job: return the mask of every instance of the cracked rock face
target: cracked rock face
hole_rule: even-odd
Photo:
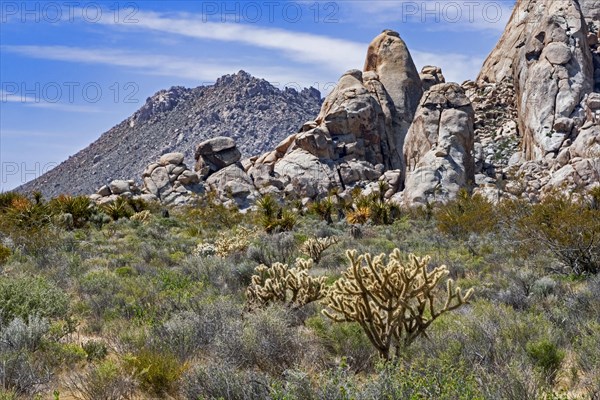
[[[406,178],[403,198],[405,203],[411,205],[446,201],[455,197],[460,188],[474,184],[474,160],[472,155],[474,143],[474,110],[462,87],[454,83],[437,84],[424,94],[404,144],[404,157],[406,161]]]
[[[573,126],[581,126],[583,110],[581,104],[585,95],[594,89],[594,65],[592,53],[588,40],[588,28],[579,2],[571,0],[523,0],[518,2],[506,30],[497,46],[487,59],[478,78],[479,82],[493,82],[512,81],[515,87],[517,108],[519,116],[519,130],[523,137],[523,150],[527,160],[541,159],[550,153],[557,154],[572,132],[565,128]],[[556,123],[559,119],[573,119],[572,124]],[[584,1],[587,7],[592,2]]]

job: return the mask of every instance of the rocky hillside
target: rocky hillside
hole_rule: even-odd
[[[46,174],[18,188],[22,192],[40,191],[46,196],[54,196],[61,193],[84,194],[92,193],[99,187],[119,178],[140,178],[146,166],[168,152],[182,152],[187,160],[192,160],[198,143],[211,137],[224,136],[232,137],[243,155],[257,154],[268,150],[318,113],[322,101],[319,91],[313,88],[298,91],[291,89],[279,90],[264,80],[255,78],[241,70],[238,74],[222,76],[213,86],[205,86],[192,89],[177,87],[161,91],[148,99],[145,105],[129,118],[102,135],[99,139]]]

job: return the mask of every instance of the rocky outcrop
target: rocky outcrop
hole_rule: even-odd
[[[236,145],[235,141],[228,137],[216,137],[203,142],[199,144],[196,150],[195,155],[196,164],[195,169],[202,177],[206,178],[213,173],[238,162],[241,158],[241,154]]]
[[[434,66],[426,66],[423,67],[419,76],[421,81],[423,90],[425,91],[429,90],[432,86],[446,82],[445,78],[440,67]]]
[[[90,196],[90,199],[100,205],[113,203],[115,201],[120,197],[135,198],[140,198],[143,194],[133,180],[113,180],[107,185],[100,187],[95,193]],[[146,198],[144,200],[150,200],[152,199]]]
[[[423,92],[421,80],[407,47],[396,31],[385,30],[374,39],[369,46],[364,68],[365,72],[372,71],[376,73],[381,83],[390,97],[396,110],[401,133],[396,136],[397,142],[395,147],[402,149],[403,139],[411,123]]]
[[[203,193],[203,187],[199,185],[200,181],[199,175],[189,169],[184,162],[184,155],[181,153],[169,153],[160,157],[159,162],[151,164],[147,166],[142,175],[144,185],[143,192],[153,196],[165,204],[181,205],[189,202],[191,193]]]
[[[422,84],[409,52],[405,44],[396,32],[386,30],[374,39],[369,47],[364,71],[351,70],[342,75],[336,87],[325,100],[317,118],[303,125],[299,132],[286,138],[272,151],[249,161],[246,170],[259,191],[311,198],[325,194],[333,187],[339,187],[344,190],[358,185],[365,186],[370,182],[378,180],[386,170],[399,170],[399,188],[403,179],[404,164],[402,150],[404,140],[422,93]]]
[[[474,111],[469,100],[460,85],[452,83],[434,85],[424,94],[404,144],[404,157],[406,161],[406,178],[403,199],[404,203],[411,205],[446,201],[455,197],[459,190],[474,184],[474,162],[472,154],[474,143]]]
[[[579,4],[591,1],[557,0],[521,0],[517,4],[505,32],[497,46],[487,59],[477,81],[497,83],[508,81],[514,84],[516,96],[516,105],[519,116],[518,123],[522,138],[522,149],[527,160],[541,159],[550,153],[558,154],[565,142],[584,121],[581,103],[587,93],[594,89],[594,66],[591,48],[588,42],[588,27]]]

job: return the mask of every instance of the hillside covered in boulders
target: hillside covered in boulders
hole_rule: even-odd
[[[243,71],[230,75],[226,75],[218,79],[214,85],[194,88],[175,87],[160,91],[148,99],[137,112],[104,134],[96,141],[47,173],[17,189],[22,193],[40,191],[46,196],[55,196],[61,194],[88,194],[114,179],[139,179],[146,166],[167,152],[182,152],[187,159],[192,159],[198,143],[206,139],[217,136],[227,136],[235,139],[241,152],[246,155],[268,150],[293,131],[302,123],[317,113],[322,101],[319,91],[313,88],[298,91],[288,88],[281,90],[262,79],[258,79]]]

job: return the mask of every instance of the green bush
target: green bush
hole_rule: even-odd
[[[456,365],[447,363],[442,360],[429,359],[425,362],[420,361],[408,366],[388,364],[381,367],[378,375],[366,383],[365,387],[362,391],[362,398],[383,399],[411,399],[468,400],[485,399],[484,395],[480,391],[477,378],[471,367],[467,367],[463,363]]]
[[[88,361],[102,360],[108,355],[108,350],[105,342],[96,340],[90,340],[82,345],[82,349],[85,351],[86,357]]]
[[[93,364],[82,370],[75,370],[70,373],[67,379],[67,385],[74,397],[83,400],[112,400],[133,399],[137,388],[137,384],[133,376],[129,373],[121,366],[115,362],[110,360],[106,360],[98,364]]]
[[[445,204],[440,206],[434,211],[434,215],[437,222],[438,229],[443,233],[448,235],[456,239],[467,240],[471,234],[475,234],[480,235],[494,230],[498,220],[493,204],[480,195],[475,194],[471,196],[466,190],[462,189],[457,195],[456,199],[452,200]]]
[[[173,354],[164,352],[155,351],[148,349],[144,349],[132,355],[126,357],[125,364],[129,371],[135,375],[140,383],[142,388],[149,393],[158,396],[175,393],[176,383],[181,377],[185,371],[187,367],[181,364]]]
[[[517,223],[518,232],[521,245],[525,247],[525,252],[532,251],[532,246],[538,246],[550,252],[555,258],[566,266],[576,275],[588,275],[600,272],[600,210],[592,208],[586,202],[559,194],[554,194],[546,197],[542,203],[530,206],[521,205],[521,217]]]
[[[4,264],[8,260],[12,253],[12,251],[7,247],[1,244],[0,245],[0,265]]]
[[[565,356],[564,351],[560,350],[555,344],[546,339],[540,339],[542,340],[527,343],[526,347],[527,353],[534,362],[537,367],[541,369],[547,379],[551,381],[553,380]]]
[[[65,292],[52,283],[42,277],[22,277],[18,278],[6,277],[0,277],[0,317],[6,321],[9,321],[17,317],[25,320],[32,315],[36,315],[40,317],[55,318],[61,318],[66,316],[69,308],[69,297]]]

